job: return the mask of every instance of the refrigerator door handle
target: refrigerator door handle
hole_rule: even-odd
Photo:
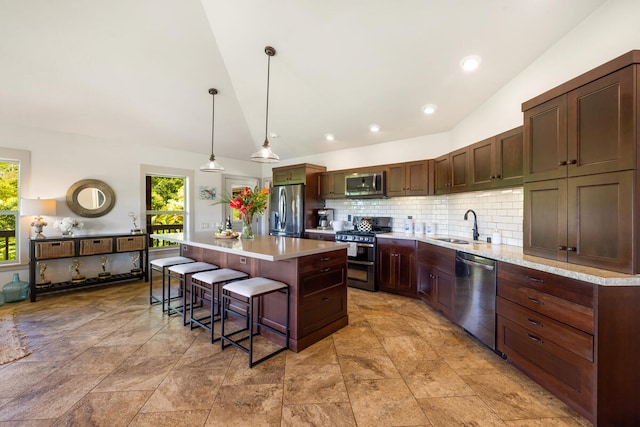
[[[287,201],[286,192],[284,188],[283,187],[280,191],[279,203],[280,229],[283,230],[286,228],[287,216]]]

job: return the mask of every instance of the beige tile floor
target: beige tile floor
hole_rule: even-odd
[[[158,305],[149,306],[147,284],[141,282],[39,297],[37,303],[24,302],[3,305],[1,311],[16,311],[19,328],[28,335],[31,356],[0,367],[0,426],[416,426],[587,426],[588,422],[501,359],[420,302],[380,292],[373,293],[349,288],[349,326],[299,353],[286,352],[252,369],[247,369],[247,355],[234,349],[220,350],[219,343],[211,345],[206,331],[182,326],[180,317],[164,315]]]

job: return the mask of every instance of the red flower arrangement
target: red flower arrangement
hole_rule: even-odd
[[[246,186],[240,193],[233,195],[222,195],[221,201],[229,204],[231,208],[238,211],[243,222],[243,229],[242,238],[253,238],[253,234],[251,227],[254,215],[262,215],[266,211],[270,192],[269,188],[260,188],[257,186],[252,189]]]

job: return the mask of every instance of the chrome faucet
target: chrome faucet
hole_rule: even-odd
[[[468,220],[468,213],[472,213],[474,218],[473,233],[473,240],[477,240],[479,239],[479,235],[477,223],[477,218],[476,214],[473,210],[469,209],[464,215],[464,220]]]

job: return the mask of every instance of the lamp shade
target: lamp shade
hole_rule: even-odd
[[[53,199],[39,199],[21,199],[21,205],[20,214],[23,216],[32,216],[36,215],[43,216],[52,216],[56,215],[56,201]]]

